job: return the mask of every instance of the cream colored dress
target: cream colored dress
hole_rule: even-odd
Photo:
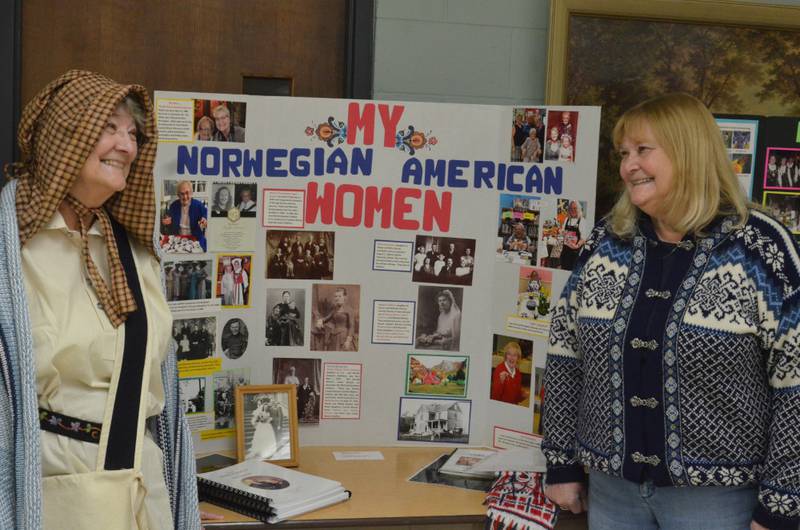
[[[79,232],[68,229],[60,213],[56,212],[51,221],[22,247],[22,267],[30,310],[33,343],[36,360],[36,381],[40,407],[62,414],[98,423],[103,423],[108,393],[116,356],[121,355],[124,347],[124,326],[115,329],[102,309],[86,272],[81,255],[81,240]],[[148,345],[158,345],[149,354],[152,358],[147,399],[143,403],[147,417],[159,414],[163,410],[164,398],[160,367],[168,348],[172,318],[162,292],[158,261],[142,247],[134,242],[132,248],[148,316]],[[41,430],[42,473],[44,477],[96,471],[99,446]],[[161,450],[147,434],[142,447],[142,465],[144,505],[150,530],[173,529],[171,510],[163,472]],[[105,280],[109,277],[104,239],[98,222],[88,232],[90,254]]]

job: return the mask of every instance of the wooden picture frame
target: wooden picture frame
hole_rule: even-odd
[[[601,217],[609,211],[619,191],[618,162],[611,139],[614,124],[624,111],[645,99],[670,92],[687,92],[700,99],[716,114],[791,115],[800,107],[800,92],[785,85],[800,77],[800,68],[789,62],[790,52],[800,46],[800,7],[743,3],[727,0],[605,0],[551,0],[546,90],[547,105],[601,105],[603,109],[601,122],[596,217]]]
[[[235,387],[236,439],[238,461],[258,459],[278,465],[293,467],[298,466],[298,454],[299,450],[296,390],[295,385],[283,384],[279,385],[247,385]]]

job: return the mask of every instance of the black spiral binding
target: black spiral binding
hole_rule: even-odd
[[[261,521],[267,524],[270,516],[274,515],[274,511],[270,505],[269,499],[213,481],[198,477],[198,494],[200,500],[212,503]]]

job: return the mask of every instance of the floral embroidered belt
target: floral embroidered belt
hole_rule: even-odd
[[[53,433],[86,442],[98,444],[102,428],[102,424],[79,419],[39,408],[40,429]]]

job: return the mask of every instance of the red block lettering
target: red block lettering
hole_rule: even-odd
[[[312,224],[316,222],[318,215],[321,215],[321,223],[328,225],[333,221],[334,203],[336,188],[334,183],[329,182],[324,185],[323,196],[317,196],[318,182],[309,182],[307,187],[306,224]]]
[[[356,134],[359,129],[363,129],[363,145],[372,145],[374,142],[375,116],[375,105],[371,103],[364,104],[363,112],[359,112],[359,104],[356,102],[351,102],[348,107],[347,132],[347,143],[351,145],[356,144]]]
[[[337,226],[344,226],[353,227],[359,225],[362,217],[363,199],[363,190],[360,186],[351,184],[344,184],[338,187],[336,195],[336,206],[335,217]],[[345,212],[344,201],[347,193],[353,194],[353,210],[351,216],[346,216]]]
[[[395,228],[403,230],[417,230],[419,227],[419,222],[415,220],[409,220],[404,217],[411,212],[412,206],[406,202],[409,199],[418,199],[421,195],[421,190],[414,188],[398,188],[395,192],[395,207],[393,215],[393,221]]]
[[[443,192],[440,202],[434,190],[425,191],[423,218],[423,230],[428,231],[433,230],[433,223],[436,222],[441,232],[448,232],[451,218],[452,196],[452,192]]]
[[[366,189],[366,199],[364,221],[364,227],[371,228],[374,224],[374,219],[376,214],[381,211],[381,227],[385,229],[391,227],[391,219],[393,191],[391,188],[379,188],[371,186]]]
[[[380,115],[384,130],[384,146],[388,148],[393,148],[395,145],[395,136],[397,128],[397,125],[400,120],[404,110],[404,106],[400,105],[395,105],[389,114],[389,106],[385,104],[379,104],[378,106]],[[349,128],[348,130],[348,143],[349,141]]]

